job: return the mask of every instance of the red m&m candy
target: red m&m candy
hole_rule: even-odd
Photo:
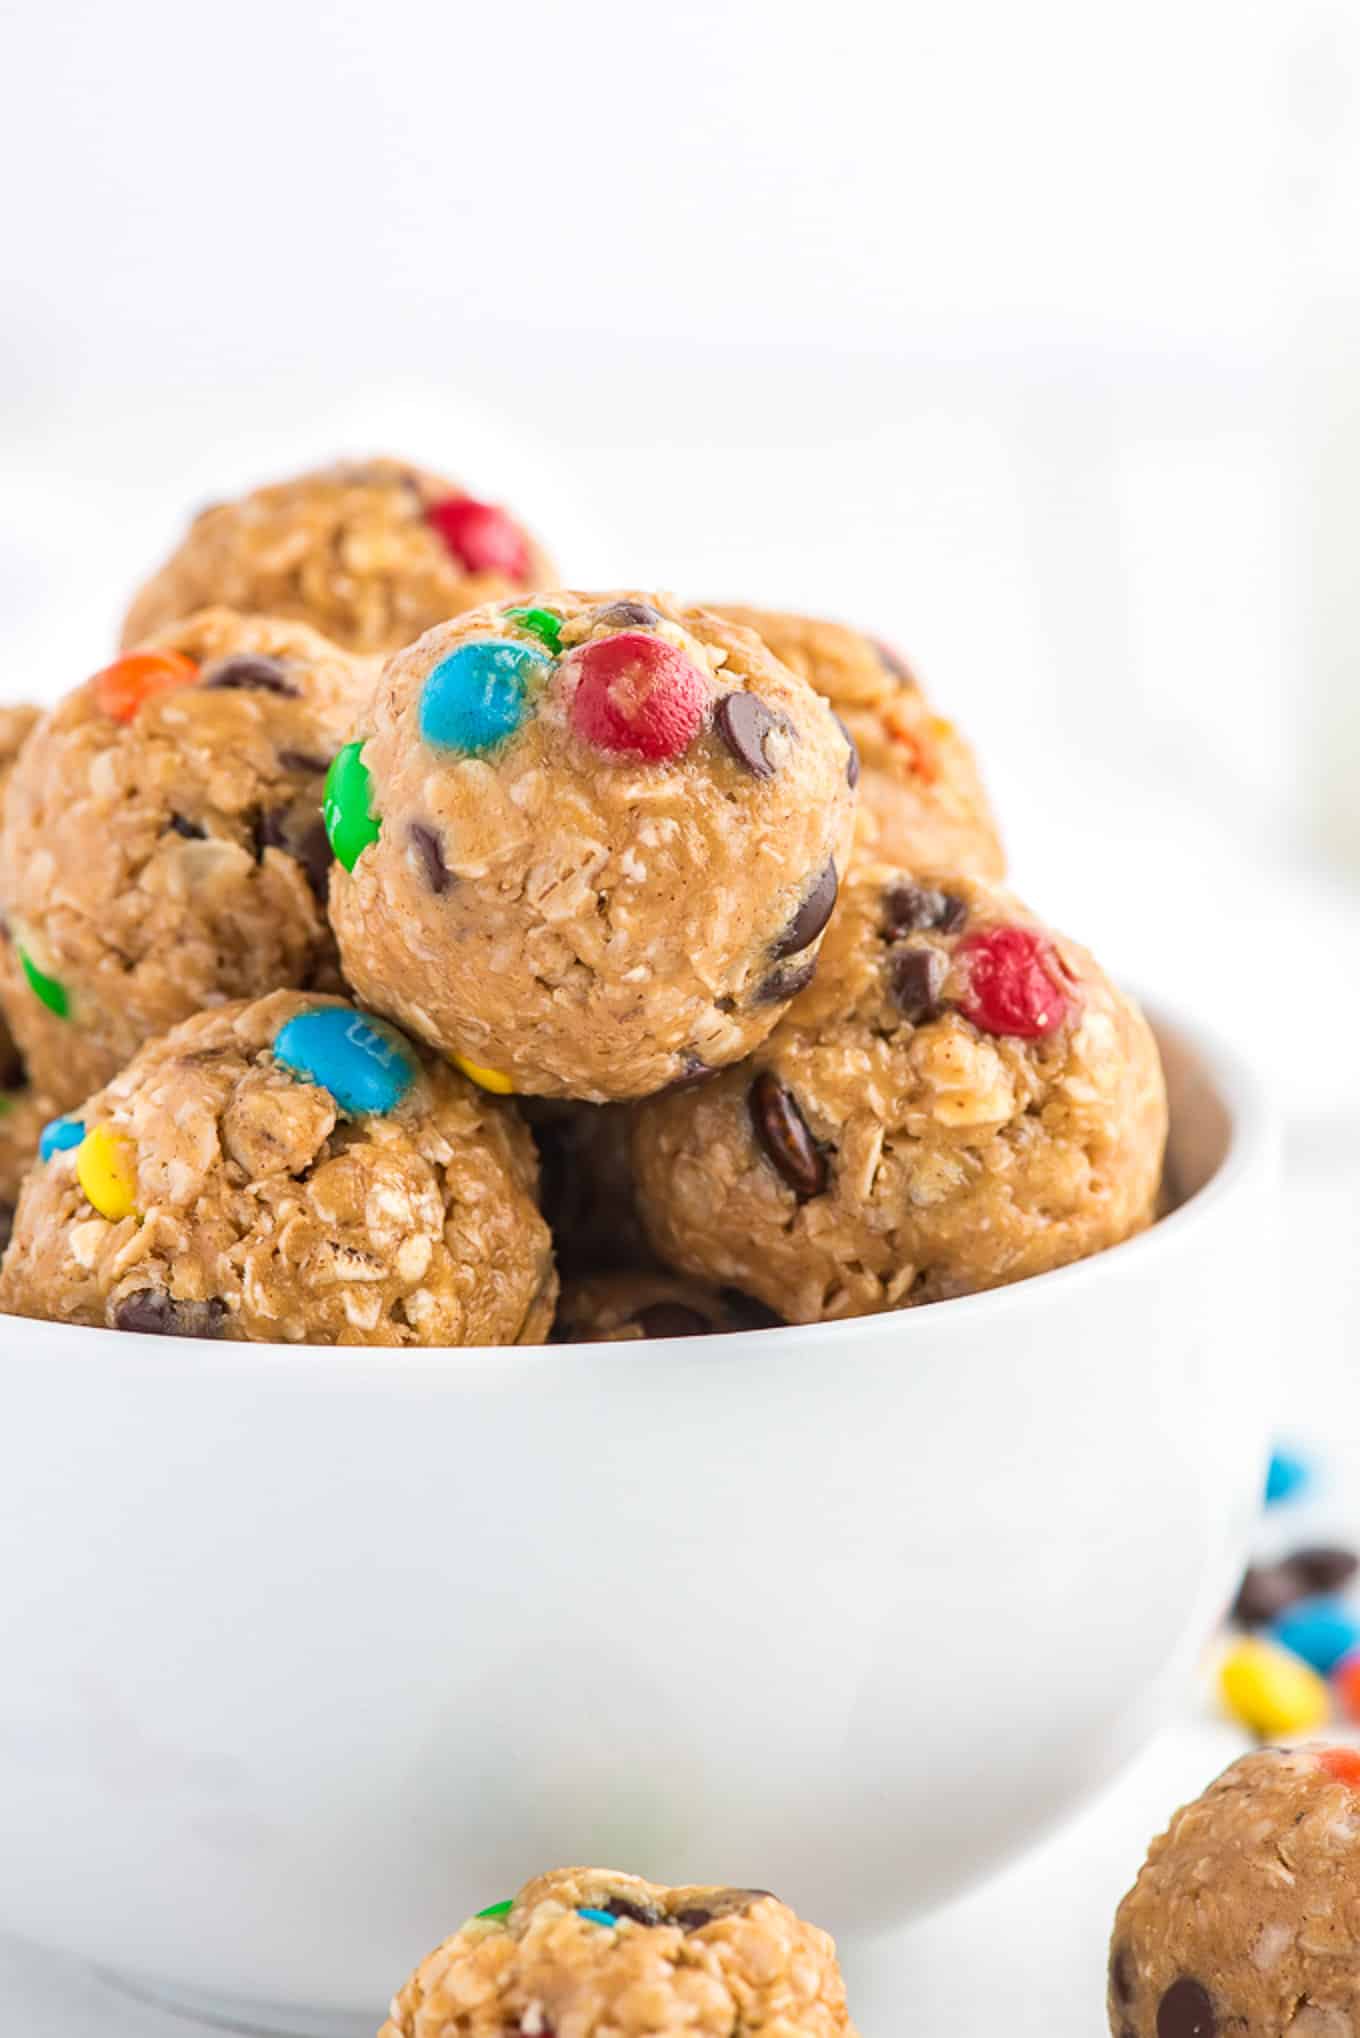
[[[963,966],[967,987],[958,1008],[977,1028],[991,1034],[1040,1039],[1056,1031],[1070,1013],[1071,999],[1059,980],[1060,963],[1050,941],[1033,930],[1010,925],[982,929],[958,942],[954,960]]]
[[[704,724],[713,697],[708,679],[684,653],[666,639],[650,632],[627,631],[592,641],[571,659],[578,678],[568,711],[573,731],[585,742],[601,750],[659,761],[679,757],[688,747]]]
[[[523,533],[505,510],[468,496],[445,498],[426,509],[426,518],[467,572],[497,573],[516,581],[527,580],[530,570],[530,549]]]
[[[194,683],[199,677],[199,668],[195,662],[180,653],[165,650],[130,653],[98,672],[90,683],[100,709],[112,719],[125,724],[130,722],[144,702],[158,694]]]
[[[1335,1779],[1353,1788],[1360,1787],[1360,1749],[1348,1747],[1332,1747],[1320,1751],[1317,1758],[1319,1765]]]

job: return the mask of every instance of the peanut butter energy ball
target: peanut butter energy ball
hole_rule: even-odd
[[[329,903],[346,977],[365,1002],[397,1019],[493,1088],[601,1102],[645,1095],[738,1059],[761,1041],[810,971],[831,910],[852,826],[851,748],[825,703],[748,632],[663,596],[555,594],[533,605],[486,607],[440,627],[388,661],[367,721],[333,767],[326,806],[337,861]]]
[[[531,2038],[775,2038],[855,2038],[832,1940],[763,1890],[662,1886],[611,1871],[577,1868],[548,1873],[527,1884],[513,1900],[488,1906],[426,1958],[397,1997],[379,2038],[498,2038],[520,2032]]]
[[[1008,893],[970,876],[919,877],[869,864],[851,871],[814,980],[747,1063],[689,1091],[651,1099],[637,1110],[632,1144],[640,1209],[659,1254],[669,1265],[754,1295],[794,1321],[853,1316],[951,1297],[1017,1280],[1102,1250],[1148,1224],[1155,1211],[1166,1128],[1166,1100],[1157,1049],[1144,1019],[1081,948],[1048,930]]]
[[[914,868],[958,869],[994,879],[1005,874],[1005,858],[997,827],[971,748],[954,725],[934,712],[906,662],[887,645],[838,623],[796,615],[725,604],[715,612],[757,631],[773,653],[828,700],[855,742],[859,759],[859,800],[856,831],[857,854]]]
[[[11,940],[0,948],[0,994],[33,1083],[62,1110],[103,1086],[141,1044],[198,1009],[280,988],[339,987],[337,964],[324,904],[332,863],[320,808],[327,769],[368,696],[377,667],[340,650],[303,625],[213,610],[200,613],[100,672],[47,715],[26,745],[7,792],[0,875]]]
[[[122,644],[132,646],[196,609],[212,605],[300,620],[351,650],[366,653],[393,651],[438,622],[480,604],[557,581],[554,565],[508,511],[469,495],[455,483],[392,458],[341,463],[268,486],[199,513],[177,551],[137,594],[124,624]]]
[[[0,1284],[0,1310],[23,1316],[132,1331],[258,1341],[377,1346],[541,1343],[549,1333],[556,1292],[550,1237],[535,1203],[536,1165],[530,1136],[513,1111],[340,999],[281,992],[195,1016],[145,1047],[110,1085],[44,1135],[45,1158],[24,1184]]]
[[[636,1341],[697,1336],[770,1327],[779,1322],[772,1312],[732,1289],[720,1290],[695,1280],[658,1271],[642,1269],[604,1272],[568,1280],[562,1289],[553,1336],[557,1342]]]
[[[1113,2038],[1352,2038],[1360,2029],[1360,1750],[1309,1746],[1264,1749],[1236,1761],[1153,1842],[1136,1884],[1119,1906],[1111,1943],[1107,2006]]]

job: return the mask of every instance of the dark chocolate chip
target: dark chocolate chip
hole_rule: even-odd
[[[688,1906],[672,1913],[672,1922],[680,1925],[687,1931],[694,1931],[725,1916],[745,1911],[755,1902],[773,1894],[767,1890],[730,1888],[713,1891],[703,1906]]]
[[[720,1071],[708,1065],[695,1055],[688,1053],[682,1057],[681,1071],[656,1094],[665,1095],[693,1088],[715,1077]]]
[[[874,639],[874,646],[882,665],[902,686],[915,689],[917,683],[913,672],[903,657],[891,646],[882,640]]]
[[[782,1327],[785,1321],[766,1305],[734,1288],[724,1287],[719,1291],[733,1329],[749,1330]]]
[[[801,1201],[814,1197],[826,1190],[829,1174],[826,1159],[813,1137],[795,1097],[773,1072],[766,1070],[756,1075],[748,1093],[748,1108],[756,1138],[770,1162]]]
[[[653,1927],[665,1922],[665,1914],[659,1907],[624,1898],[612,1897],[597,1906],[615,1918],[626,1918],[644,1926]]]
[[[776,968],[758,985],[751,998],[752,1005],[786,1002],[806,988],[816,974],[816,959],[812,958],[792,966]]]
[[[22,1057],[5,1027],[0,1023],[0,1091],[11,1092],[23,1087],[25,1080],[25,1069]]]
[[[247,690],[262,691],[285,697],[298,698],[300,690],[286,675],[284,666],[277,659],[255,654],[237,654],[210,663],[205,669],[201,684],[208,690]]]
[[[287,748],[278,751],[278,762],[284,769],[310,775],[324,775],[329,769],[331,759],[314,753]]]
[[[1191,1978],[1183,1977],[1172,1984],[1162,1996],[1158,2006],[1156,2021],[1157,2038],[1216,2038],[1218,2025],[1210,1996],[1201,1983]]]
[[[712,1322],[697,1310],[685,1304],[663,1300],[645,1306],[637,1311],[632,1319],[648,1339],[696,1336],[710,1334],[714,1329]]]
[[[1341,1546],[1308,1546],[1294,1552],[1288,1560],[1289,1567],[1300,1575],[1309,1592],[1325,1593],[1337,1590],[1350,1582],[1360,1568],[1360,1559],[1354,1551]]]
[[[758,696],[749,692],[733,691],[722,696],[715,712],[715,725],[721,738],[731,754],[745,769],[762,780],[773,777],[777,767],[769,755],[767,746],[770,735],[783,724]]]
[[[178,813],[173,813],[170,818],[170,828],[177,834],[186,839],[197,840],[206,839],[206,831],[201,825]]]
[[[634,628],[656,628],[663,620],[661,613],[651,606],[640,602],[623,601],[611,605],[595,613],[593,621],[596,626],[619,629]]]
[[[925,1024],[940,1016],[942,1010],[941,995],[948,973],[948,964],[942,952],[932,948],[904,948],[892,954],[890,972],[890,986],[894,1001],[905,1017],[914,1024]]]
[[[201,1301],[175,1299],[162,1290],[145,1289],[131,1292],[120,1301],[115,1312],[114,1325],[117,1330],[156,1335],[177,1335],[198,1338],[216,1338],[221,1336],[227,1312],[225,1303],[219,1297]]]
[[[327,902],[333,859],[333,853],[323,819],[319,815],[311,820],[297,838],[290,851],[299,863],[316,899],[323,905]]]
[[[967,905],[960,897],[930,887],[907,883],[891,886],[884,894],[884,911],[886,930],[891,935],[930,930],[952,933],[958,931],[967,917]]]
[[[450,874],[444,859],[441,836],[435,830],[420,822],[412,822],[408,829],[408,837],[420,863],[427,886],[434,894],[442,894],[448,889]]]
[[[1132,2000],[1133,1990],[1126,1947],[1118,1946],[1113,1951],[1110,1962],[1110,1984],[1116,2001],[1121,2005],[1127,2005]]]
[[[847,782],[852,789],[857,786],[860,776],[860,758],[856,742],[844,720],[835,711],[831,710],[832,718],[845,739],[849,749],[846,770]]]
[[[0,1252],[7,1248],[12,1234],[15,1206],[8,1202],[0,1202]]]
[[[838,877],[835,862],[831,857],[817,874],[785,930],[773,945],[771,952],[777,959],[801,952],[817,939],[827,924],[835,905],[838,892]]]
[[[261,860],[266,849],[276,848],[295,859],[300,865],[314,895],[322,904],[327,900],[333,856],[324,822],[320,816],[299,813],[286,805],[258,811],[253,822],[252,831],[256,859]]]
[[[1307,1594],[1311,1588],[1301,1573],[1290,1562],[1250,1565],[1242,1578],[1232,1609],[1232,1618],[1241,1627],[1251,1629],[1267,1625],[1285,1610]]]

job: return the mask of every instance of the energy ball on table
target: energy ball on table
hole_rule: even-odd
[[[765,1891],[733,1888],[667,1888],[612,1871],[576,1868],[549,1873],[527,1884],[513,1900],[492,1905],[462,1926],[420,1965],[395,2000],[379,2038],[501,2038],[508,2032],[528,2038],[672,2038],[854,2038],[833,1941]]]
[[[953,724],[935,713],[906,662],[887,645],[836,622],[725,604],[715,612],[756,631],[774,654],[829,701],[855,742],[859,760],[859,799],[856,830],[857,853],[914,868],[961,869],[992,878],[1004,876],[1006,856],[971,747]]]
[[[664,596],[556,594],[531,607],[489,606],[436,629],[388,661],[367,722],[333,768],[326,809],[338,862],[329,903],[346,977],[368,1004],[390,1014],[495,1089],[602,1102],[645,1095],[738,1059],[765,1037],[811,970],[833,903],[853,820],[848,743],[824,702],[748,633]]]
[[[128,647],[199,608],[213,605],[301,620],[347,648],[364,653],[393,651],[438,622],[480,604],[557,581],[554,564],[507,511],[469,495],[455,483],[394,459],[336,463],[200,512],[179,548],[137,595],[127,615],[121,642]]]
[[[1111,1943],[1107,1999],[1111,2033],[1118,2038],[1351,2038],[1360,2030],[1360,1750],[1307,1746],[1263,1749],[1234,1762],[1201,1797],[1175,1814],[1167,1831],[1154,1841],[1136,1883],[1119,1907]]]
[[[125,1330],[256,1341],[378,1346],[534,1343],[548,1336],[556,1293],[550,1236],[535,1203],[536,1165],[531,1139],[514,1112],[342,1000],[281,992],[195,1016],[145,1047],[108,1087],[44,1134],[45,1158],[24,1184],[0,1284],[0,1309],[23,1316]]]
[[[46,716],[26,747],[8,788],[0,872],[12,940],[0,952],[0,993],[33,1081],[61,1110],[101,1087],[145,1041],[199,1009],[280,988],[340,987],[334,945],[324,907],[332,860],[320,811],[326,771],[374,684],[376,665],[341,651],[303,625],[212,610],[201,613],[103,670]]]
[[[554,1341],[571,1343],[593,1341],[634,1341],[697,1336],[770,1327],[781,1321],[772,1312],[732,1289],[720,1290],[691,1279],[643,1269],[604,1272],[567,1281],[562,1289],[554,1331]]]
[[[860,866],[849,877],[815,979],[748,1063],[688,1092],[650,1100],[636,1112],[633,1147],[640,1210],[656,1248],[667,1264],[755,1295],[794,1321],[856,1316],[951,1297],[1021,1279],[1101,1250],[1151,1222],[1159,1185],[1167,1108],[1157,1049],[1144,1019],[1081,948],[1048,930],[1007,892],[970,876],[918,878],[888,867]]]

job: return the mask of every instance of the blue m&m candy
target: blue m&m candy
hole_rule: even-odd
[[[1311,1467],[1303,1457],[1289,1450],[1277,1448],[1270,1459],[1265,1496],[1266,1506],[1279,1505],[1301,1495],[1311,1482]]]
[[[307,1077],[328,1091],[342,1111],[352,1115],[389,1113],[405,1098],[415,1078],[415,1064],[399,1035],[366,1019],[351,1006],[323,1006],[294,1016],[281,1028],[272,1046],[276,1059],[293,1073]]]
[[[490,750],[515,733],[528,714],[530,689],[550,670],[551,662],[540,649],[524,644],[493,641],[475,641],[459,645],[428,674],[420,700],[420,728],[423,739],[433,746],[475,756]]]
[[[1329,1597],[1316,1597],[1300,1601],[1280,1615],[1272,1624],[1269,1631],[1273,1639],[1309,1664],[1321,1674],[1328,1675],[1343,1658],[1360,1644],[1360,1623],[1352,1609],[1339,1600]]]
[[[578,1907],[578,1915],[584,1919],[597,1924],[614,1929],[619,1921],[609,1912],[594,1907]]]
[[[84,1139],[86,1129],[83,1121],[70,1117],[60,1117],[48,1123],[41,1132],[39,1143],[39,1155],[43,1162],[50,1160],[55,1153],[79,1146]]]

